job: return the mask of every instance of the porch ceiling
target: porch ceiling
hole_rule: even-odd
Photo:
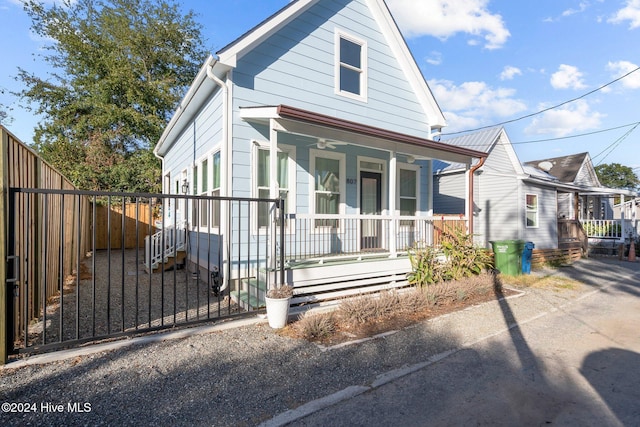
[[[451,146],[431,140],[333,117],[284,105],[265,107],[241,108],[241,117],[245,120],[250,121],[267,122],[272,119],[276,122],[274,128],[279,131],[346,142],[353,144],[410,155],[420,158],[437,159],[470,165],[473,158],[486,157],[486,153],[455,146]]]

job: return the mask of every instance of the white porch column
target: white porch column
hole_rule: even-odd
[[[399,222],[397,218],[396,199],[397,201],[397,163],[396,152],[392,151],[390,154],[389,179],[389,210],[391,218],[389,229],[389,243],[390,257],[393,258],[397,257],[396,237],[397,235]]]
[[[279,192],[277,180],[277,149],[278,133],[275,129],[276,124],[274,119],[270,119],[269,154],[269,180],[270,184],[269,189],[269,199],[277,199],[279,196]],[[272,268],[276,268],[276,245],[277,239],[275,235],[277,232],[277,228],[274,221],[268,228],[272,233],[267,232],[267,236],[271,236],[271,243],[268,245],[269,251],[268,255],[269,259],[268,264]]]
[[[269,161],[270,197],[271,199],[275,199],[279,197],[278,189],[277,176],[278,176],[277,171],[277,149],[278,133],[275,129],[275,120],[271,118],[270,123],[270,128]]]

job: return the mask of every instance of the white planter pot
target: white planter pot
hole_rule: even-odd
[[[268,323],[271,328],[277,329],[285,327],[288,319],[289,308],[290,304],[290,298],[272,298],[266,297],[266,307]]]

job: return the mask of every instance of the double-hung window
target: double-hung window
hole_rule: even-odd
[[[333,154],[320,152],[312,156],[314,177],[313,190],[315,206],[315,213],[321,215],[339,215],[341,212],[341,206],[344,201],[343,197],[345,184],[344,156],[340,154]],[[330,227],[337,228],[340,220],[331,218],[325,218],[315,220],[315,227]]]
[[[538,200],[538,196],[534,194],[526,194],[526,227],[531,228],[538,228],[538,217],[539,211]]]
[[[218,197],[220,196],[220,151],[218,151],[213,154],[212,161],[212,175],[211,196]],[[220,227],[220,200],[213,200],[211,206],[211,227]]]
[[[398,174],[398,185],[399,189],[398,193],[399,197],[399,208],[401,216],[415,216],[417,211],[418,203],[418,168],[408,168],[400,167]],[[413,220],[400,220],[400,226],[413,226]]]
[[[284,212],[289,213],[293,207],[294,183],[293,177],[295,165],[295,152],[293,148],[283,147],[279,147],[277,154],[277,184],[279,192],[279,198],[284,199]],[[261,199],[270,199],[270,152],[268,147],[260,145],[257,149],[257,175],[256,179],[257,197]],[[258,208],[258,227],[268,227],[269,222],[271,203],[260,202]]]
[[[335,39],[336,50],[335,54],[336,58],[335,72],[336,76],[336,93],[359,100],[366,100],[367,94],[367,49],[366,42],[354,37],[340,32],[336,32]]]
[[[204,197],[220,195],[220,152],[218,151],[212,155],[208,155],[200,160],[194,165],[192,183],[193,187],[192,192],[194,196],[202,196]],[[219,201],[206,198],[194,199],[192,204],[192,223],[194,227],[199,227],[206,230],[210,227],[218,227],[220,224]]]

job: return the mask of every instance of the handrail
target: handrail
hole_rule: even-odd
[[[150,236],[145,236],[145,265],[152,269],[156,267],[170,256],[175,256],[177,251],[185,249],[186,243],[186,221],[182,221],[178,226],[170,225],[157,232]],[[164,243],[164,251],[162,247]]]

